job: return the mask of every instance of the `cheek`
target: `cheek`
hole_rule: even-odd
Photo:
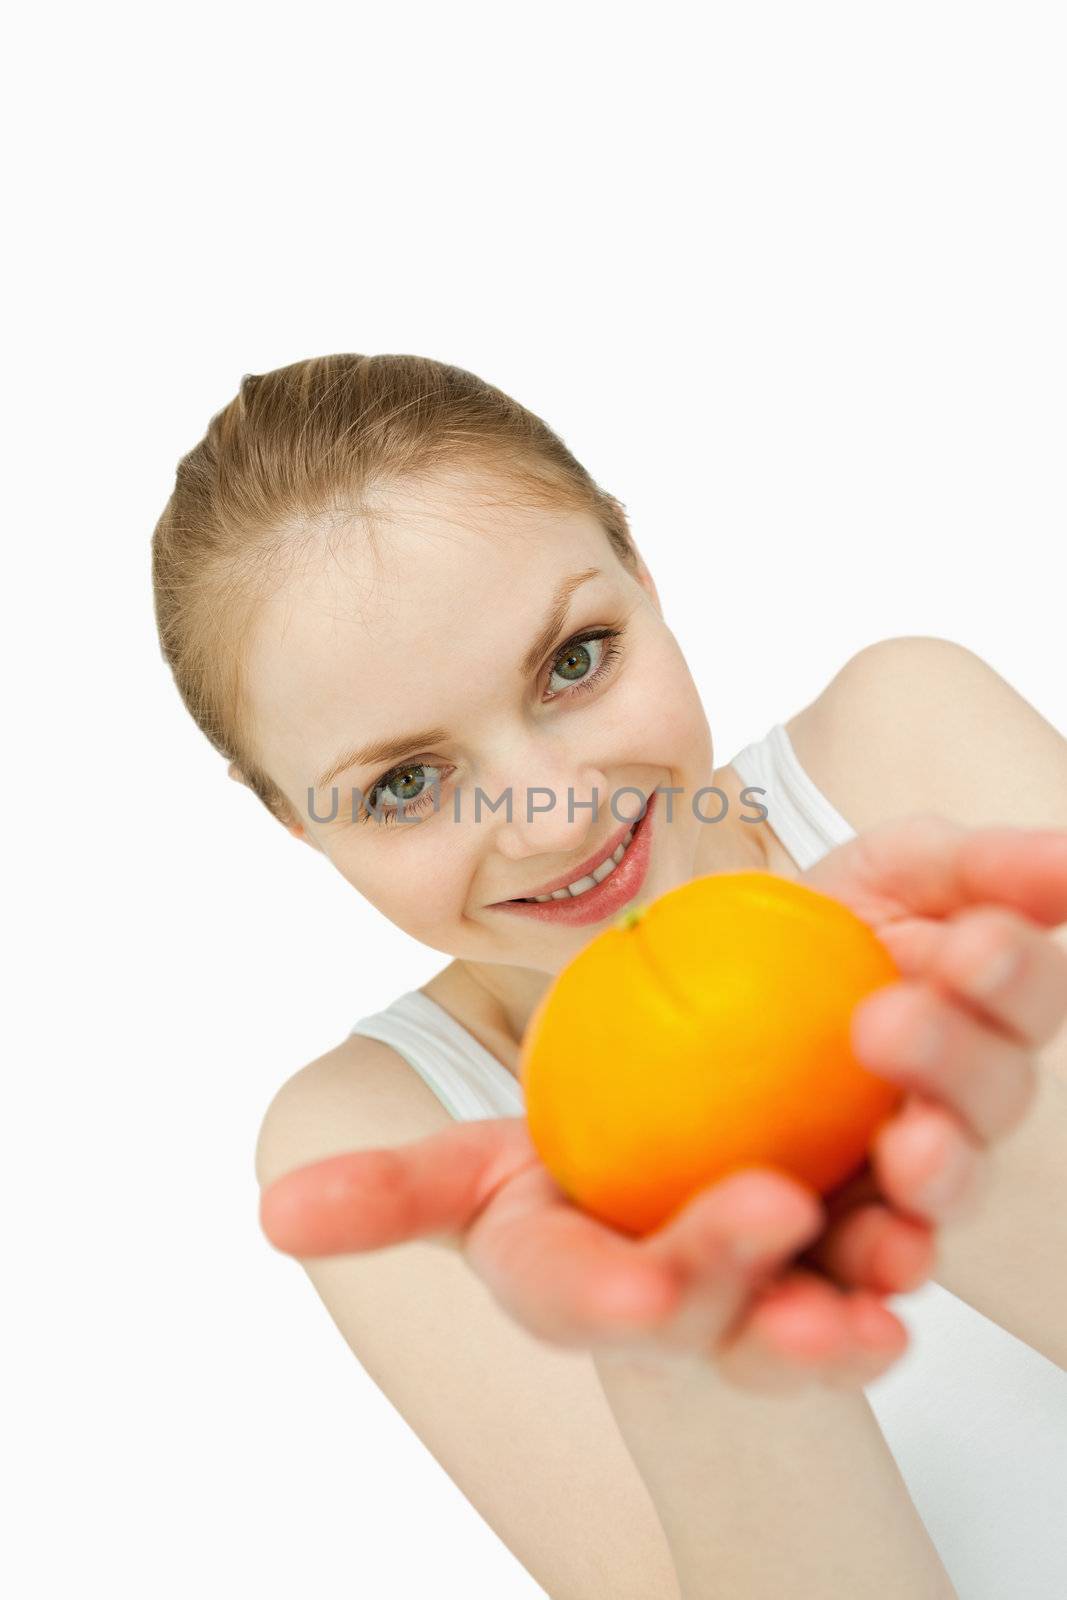
[[[641,672],[628,672],[611,709],[620,741],[619,750],[621,758],[636,765],[657,764],[678,769],[697,763],[708,742],[707,720],[690,672],[676,647],[665,646],[643,657]]]
[[[461,908],[470,870],[458,861],[449,861],[448,852],[435,848],[428,830],[424,849],[414,849],[415,841],[393,840],[369,841],[367,848],[357,852],[359,859],[340,867],[343,876],[359,894],[394,925],[415,937],[453,922]],[[444,813],[434,821],[433,832],[452,825]]]

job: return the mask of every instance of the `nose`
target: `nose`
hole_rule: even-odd
[[[511,792],[510,821],[506,797],[499,807],[494,843],[501,854],[512,860],[545,855],[571,856],[582,849],[587,839],[600,837],[615,824],[610,812],[610,797],[605,773],[591,764],[541,761],[537,781],[513,782],[498,793],[505,795],[508,786]]]

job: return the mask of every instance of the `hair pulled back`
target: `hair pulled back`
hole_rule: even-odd
[[[589,511],[599,519],[620,562],[634,572],[636,559],[623,506],[598,486],[547,424],[492,385],[459,367],[412,355],[334,354],[243,377],[237,395],[210,419],[205,435],[177,464],[174,488],[152,534],[152,574],[155,614],[161,649],[185,706],[213,746],[235,766],[272,815],[289,825],[297,821],[289,802],[256,757],[255,729],[242,674],[244,648],[260,602],[283,581],[287,563],[323,539],[338,520],[362,519],[370,526],[391,490],[453,468],[480,469],[513,489],[516,503]]]

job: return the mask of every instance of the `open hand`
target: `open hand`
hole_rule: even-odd
[[[852,1049],[866,1067],[909,1091],[902,1109],[877,1132],[865,1169],[827,1198],[831,1221],[826,1233],[803,1258],[843,1283],[888,1281],[891,1254],[906,1247],[906,1220],[937,1225],[973,1214],[980,1205],[990,1149],[1024,1119],[1036,1092],[1035,1053],[1054,1038],[1067,1016],[1067,953],[1048,931],[1067,922],[1067,831],[998,826],[971,830],[929,813],[882,824],[830,852],[803,875],[801,881],[843,902],[872,927],[895,960],[904,980],[882,988],[854,1009],[851,1024]],[[927,1237],[932,1268],[935,1244],[931,1228]],[[881,1193],[896,1212],[874,1200]]]
[[[755,1289],[782,1271],[794,1253],[817,1237],[826,1223],[825,1207],[808,1187],[770,1168],[734,1173],[698,1193],[660,1229],[635,1241],[574,1206],[543,1165],[529,1137],[525,1116],[466,1121],[408,1144],[339,1154],[288,1173],[262,1190],[259,1219],[267,1238],[279,1249],[301,1258],[367,1251],[418,1239],[461,1253],[504,1309],[537,1337],[555,1345],[652,1360],[709,1357],[718,1339],[732,1332],[731,1354],[723,1372],[745,1386],[769,1390],[799,1386],[825,1370],[832,1381],[858,1385],[885,1369],[906,1346],[906,1332],[875,1294],[861,1289],[848,1294],[822,1278],[818,1303],[804,1307],[801,1320],[775,1308],[745,1315]]]
[[[1009,828],[969,830],[923,815],[884,825],[833,850],[800,880],[840,899],[876,929],[906,977],[856,1007],[852,1047],[869,1068],[914,1089],[903,1110],[881,1127],[867,1169],[824,1201],[807,1186],[774,1169],[747,1168],[704,1188],[659,1229],[634,1241],[575,1207],[540,1161],[522,1116],[466,1122],[403,1146],[338,1155],[286,1175],[262,1191],[260,1225],[275,1246],[301,1258],[369,1250],[419,1238],[461,1252],[503,1307],[539,1338],[560,1345],[660,1359],[712,1357],[726,1380],[757,1391],[790,1390],[809,1383],[861,1387],[889,1368],[907,1346],[907,1331],[880,1297],[918,1286],[929,1274],[941,1203],[924,1197],[923,1184],[946,1173],[953,1146],[965,1152],[972,1184],[984,1147],[1015,1126],[1033,1097],[1033,1051],[1054,1034],[1067,1011],[1067,958],[1041,930],[1067,919],[1067,834]],[[979,1012],[964,998],[972,963],[999,952],[1016,954],[1021,970],[987,995]],[[922,1070],[906,1060],[920,1014],[941,1019],[948,1034],[940,1060]]]

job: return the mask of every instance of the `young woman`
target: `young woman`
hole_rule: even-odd
[[[346,1040],[284,1084],[265,1115],[256,1156],[267,1236],[299,1258],[360,1361],[553,1600],[729,1596],[1036,1596],[1067,1592],[1067,1558],[1050,1530],[1067,1480],[1067,1296],[1048,1281],[1067,1236],[1059,1175],[1067,1148],[1067,957],[1055,929],[1067,920],[1067,744],[971,652],[934,640],[888,640],[854,657],[815,702],[717,767],[705,710],[618,501],[599,488],[545,423],[473,374],[420,357],[341,355],[248,377],[180,466],[152,545],[162,651],[188,708],[241,782],[390,921],[451,960],[426,984],[359,1020]],[[909,1089],[904,1110],[880,1131],[868,1170],[826,1203],[779,1172],[751,1170],[707,1189],[649,1239],[627,1240],[568,1205],[526,1136],[517,1063],[524,1027],[550,980],[621,908],[702,874],[745,868],[801,879],[851,904],[889,945],[906,979],[857,1010],[853,1038],[866,1063]],[[1016,781],[989,799],[989,763],[1002,753]],[[946,703],[961,712],[951,749],[936,718]],[[898,1293],[922,1341],[884,1303]],[[964,736],[979,725],[984,748],[968,756]]]

